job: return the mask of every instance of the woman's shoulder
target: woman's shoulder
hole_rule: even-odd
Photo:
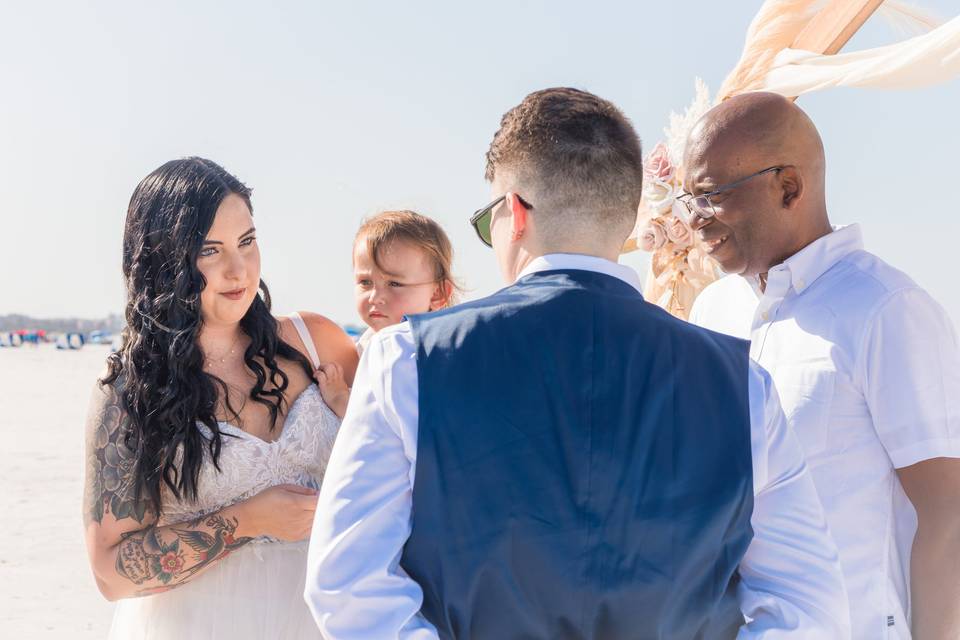
[[[306,326],[311,333],[343,332],[339,325],[323,315],[315,312],[305,311],[298,311],[297,313],[303,321]],[[292,319],[288,317],[285,320],[292,323]]]
[[[336,323],[321,314],[310,312],[302,311],[297,313],[302,319],[312,341],[320,363],[338,363],[343,369],[345,378],[348,384],[352,384],[359,358],[354,342]],[[299,333],[293,325],[293,321],[287,318],[288,331]],[[298,336],[293,344],[298,344],[303,341]]]
[[[298,311],[299,315],[315,347],[321,362],[336,361],[345,366],[350,365],[350,359],[354,360],[353,366],[355,366],[356,352],[353,341],[338,324],[321,314],[307,311]],[[279,319],[282,337],[289,342],[294,335],[298,336],[291,344],[298,344],[302,341],[291,317],[283,317]]]
[[[108,359],[103,368],[93,382],[91,390],[90,400],[88,405],[91,411],[99,409],[107,405],[120,405],[120,398],[124,389],[125,372],[118,364]]]
[[[338,338],[340,334],[346,335],[337,324],[328,318],[318,313],[305,311],[299,311],[294,314],[299,316],[318,350],[325,341]],[[279,323],[281,336],[288,342],[292,336],[302,337],[294,322],[293,313],[289,316],[281,316],[277,318]],[[296,339],[293,344],[300,343]]]

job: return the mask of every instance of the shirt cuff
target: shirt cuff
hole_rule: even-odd
[[[927,460],[940,457],[951,458],[960,458],[960,440],[953,438],[936,438],[913,443],[895,450],[888,450],[888,454],[895,468],[900,469]]]

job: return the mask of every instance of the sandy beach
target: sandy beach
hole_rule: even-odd
[[[109,628],[113,605],[102,598],[97,590],[88,565],[82,539],[81,513],[83,425],[90,391],[109,348],[92,344],[79,351],[58,351],[51,345],[0,350],[0,487],[0,514],[0,636],[7,638],[104,638]]]

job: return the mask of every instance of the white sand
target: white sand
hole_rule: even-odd
[[[113,605],[101,597],[93,581],[83,545],[81,508],[83,427],[90,390],[101,370],[108,348],[91,344],[77,352],[58,351],[50,345],[0,349],[0,638],[104,638],[109,628]]]

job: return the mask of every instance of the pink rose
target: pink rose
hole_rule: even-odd
[[[670,215],[666,223],[666,233],[669,240],[675,244],[682,248],[692,244],[693,236],[691,227],[683,220],[675,216]]]
[[[642,192],[642,198],[648,209],[658,215],[662,214],[670,210],[676,200],[677,191],[671,183],[660,180],[656,178],[649,178],[645,180]]]
[[[650,220],[641,230],[638,235],[638,242],[639,246],[643,251],[650,252],[658,250],[666,243],[667,235],[662,223],[658,220]]]
[[[666,145],[660,141],[648,155],[643,164],[644,177],[648,179],[654,179],[666,182],[670,182],[674,175],[674,168],[669,158],[669,154]]]

